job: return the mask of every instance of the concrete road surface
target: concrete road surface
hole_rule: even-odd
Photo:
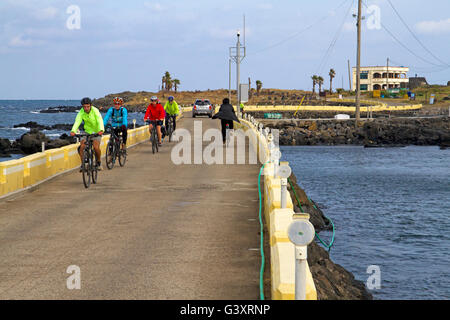
[[[98,184],[85,189],[78,170],[58,177],[39,186],[36,191],[23,193],[13,198],[0,201],[0,299],[258,299],[260,258],[259,247],[258,196],[257,185],[259,165],[174,165],[171,160],[171,149],[177,142],[165,143],[158,154],[151,154],[151,143],[147,142],[130,149],[126,166],[100,172]],[[67,279],[76,274],[67,274],[67,268],[73,265],[80,267],[81,289],[68,290]],[[203,130],[219,127],[219,121],[206,118],[195,118],[203,123]],[[194,120],[187,114],[178,126],[193,131]],[[77,282],[69,281],[73,286]]]

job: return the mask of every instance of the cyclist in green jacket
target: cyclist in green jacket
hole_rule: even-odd
[[[103,119],[100,112],[96,107],[92,106],[92,102],[90,98],[82,98],[81,103],[83,108],[79,111],[76,117],[75,122],[71,130],[71,136],[75,136],[78,129],[82,122],[84,122],[84,131],[88,134],[99,134],[100,136],[93,139],[93,147],[95,152],[97,163],[98,170],[102,170],[101,161],[101,152],[100,145],[103,133],[104,133],[104,126]],[[84,137],[80,142],[80,146],[79,150],[80,160],[83,161],[83,156],[85,147],[85,143],[86,139]]]
[[[173,129],[175,132],[176,128],[176,117],[178,116],[179,112],[179,107],[173,96],[169,96],[168,100],[164,106],[164,110],[166,111],[165,123],[165,127],[168,128],[168,122],[171,117],[173,120]]]

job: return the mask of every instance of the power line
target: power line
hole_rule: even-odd
[[[406,50],[416,57],[417,58],[425,62],[426,63],[439,67],[442,67],[442,65],[438,65],[418,55],[413,51],[410,49],[397,38],[382,22],[381,24],[382,28],[400,45]],[[363,1],[364,6],[367,8],[369,7]]]
[[[424,49],[432,56],[438,61],[446,66],[450,67],[450,65],[437,57],[422,43],[410,28],[408,25],[400,15],[399,13],[393,5],[391,1],[392,0],[388,0],[389,3],[392,8],[402,22],[411,34],[422,47]]]
[[[421,73],[428,73],[426,74],[442,72],[448,69],[447,67],[435,67],[431,66],[427,67],[425,66],[421,67],[419,66],[409,65],[409,66],[411,70],[415,70]],[[402,63],[394,60],[390,59],[390,61],[399,66],[402,66]]]
[[[278,46],[298,36],[306,31],[310,29],[319,23],[323,21],[329,17],[329,15],[323,17],[307,27],[284,39],[271,45],[261,49],[257,51],[246,55],[252,55],[260,53]],[[349,1],[350,0],[345,0],[333,11],[339,10],[343,5]]]
[[[316,73],[319,75],[323,70],[323,69],[329,58],[334,48],[341,33],[348,15],[354,3],[354,0],[352,0],[352,1],[349,7],[344,16],[344,18],[341,24],[336,33],[323,57]]]

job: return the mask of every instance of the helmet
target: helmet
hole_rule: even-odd
[[[120,97],[116,97],[113,99],[114,103],[115,104],[119,104],[117,103],[123,104],[123,99]]]
[[[81,105],[90,104],[92,104],[92,100],[88,97],[86,97],[81,100]]]
[[[157,96],[152,96],[150,100],[153,101],[158,101],[158,100]]]
[[[174,97],[173,96],[169,96],[168,99],[169,101],[173,101],[174,99]]]

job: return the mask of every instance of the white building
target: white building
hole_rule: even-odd
[[[407,75],[409,71],[409,67],[381,66],[374,66],[370,67],[360,67],[361,75],[360,79],[361,83],[360,90],[363,91],[383,90],[387,88],[408,88],[409,83],[409,79]],[[356,67],[353,67],[353,77],[352,90],[356,90]]]

